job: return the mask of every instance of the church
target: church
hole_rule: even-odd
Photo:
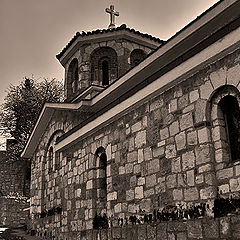
[[[44,239],[167,239],[240,239],[239,225],[240,217],[240,107],[240,0],[221,0],[168,40],[164,41],[130,28],[125,25],[115,27],[115,16],[119,15],[112,6],[105,10],[112,16],[109,28],[77,33],[56,57],[65,69],[65,101],[61,103],[45,103],[21,157],[31,158],[31,185],[30,212],[32,228],[36,234]]]

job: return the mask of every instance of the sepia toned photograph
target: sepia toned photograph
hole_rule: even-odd
[[[0,240],[205,240],[240,240],[240,0],[234,0],[97,0],[0,0],[0,84]]]

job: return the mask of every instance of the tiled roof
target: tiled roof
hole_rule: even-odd
[[[86,32],[82,31],[82,33],[77,32],[75,35],[63,49],[60,53],[56,55],[57,59],[60,59],[66,51],[80,35],[82,37],[86,36],[98,34],[102,34],[110,32],[114,32],[124,30],[131,32],[135,34],[159,43],[163,43],[164,41],[158,38],[154,37],[151,35],[134,30],[136,29],[131,29],[126,26],[126,24],[123,24],[119,27],[118,27],[110,29],[98,29],[90,32]]]

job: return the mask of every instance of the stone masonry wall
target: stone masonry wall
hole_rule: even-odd
[[[21,211],[25,208],[29,207],[29,204],[26,202],[28,194],[29,194],[30,180],[26,178],[26,174],[27,166],[25,161],[12,161],[8,159],[7,153],[11,144],[11,140],[7,140],[7,151],[0,151],[0,226],[11,226],[15,227],[25,223],[26,218],[27,218],[29,213],[26,211]]]
[[[104,213],[115,220],[129,218],[139,212],[150,213],[157,209],[162,209],[167,206],[182,205],[185,209],[202,203],[207,204],[209,211],[208,217],[214,216],[211,214],[214,204],[214,199],[219,196],[226,197],[233,196],[238,197],[240,182],[240,161],[229,162],[229,152],[223,151],[222,140],[224,127],[214,111],[212,96],[218,93],[218,88],[224,85],[228,90],[228,84],[238,92],[239,84],[240,59],[238,50],[208,66],[176,86],[169,89],[153,99],[147,101],[130,112],[86,138],[60,153],[60,169],[46,176],[49,186],[45,189],[38,188],[41,182],[42,167],[41,152],[37,152],[34,158],[31,201],[34,227],[39,234],[57,235],[59,239],[67,236],[93,229],[93,219],[96,214],[103,216]],[[98,169],[99,160],[95,153],[99,147],[104,147],[107,157],[106,177],[107,185],[107,196],[106,209],[97,212],[94,199],[99,198],[100,190],[99,183],[105,174]],[[195,235],[191,235],[189,229],[193,229],[198,234],[208,234],[202,232],[206,226],[201,219],[201,225],[196,221],[186,227],[187,231],[178,234],[184,237],[177,239],[194,239]],[[61,207],[61,212],[51,216],[51,220],[43,214],[40,206],[41,196],[41,191],[44,191],[50,207],[46,211],[51,212],[54,207]],[[42,137],[42,142],[47,142],[47,133]],[[219,226],[219,220],[212,220],[212,224]],[[52,127],[56,129],[58,119]],[[68,158],[70,152],[72,153],[72,157]],[[215,236],[221,236],[219,231]],[[232,94],[230,90],[227,94]],[[236,222],[233,217],[232,222]]]
[[[145,239],[154,240],[183,240],[206,239],[204,240],[213,239],[240,239],[239,223],[240,219],[239,215],[235,215],[237,216],[232,216],[215,219],[208,219],[210,218],[185,221],[181,221],[165,222],[140,225],[131,225],[120,228],[121,227],[116,227],[109,229],[95,230],[91,230],[74,235],[70,233],[68,237],[70,239],[93,240],[110,240],[114,239],[123,240],[147,240]]]

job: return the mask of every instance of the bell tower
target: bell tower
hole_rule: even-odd
[[[90,99],[110,85],[132,68],[139,64],[145,57],[155,49],[162,44],[163,41],[150,35],[141,33],[129,28],[124,23],[119,27],[115,27],[115,16],[119,16],[119,13],[114,10],[114,6],[111,5],[110,8],[106,8],[106,12],[110,14],[110,24],[108,29],[99,29],[89,32],[77,32],[67,45],[57,56],[58,59],[65,69],[65,102],[76,102],[82,99]]]

